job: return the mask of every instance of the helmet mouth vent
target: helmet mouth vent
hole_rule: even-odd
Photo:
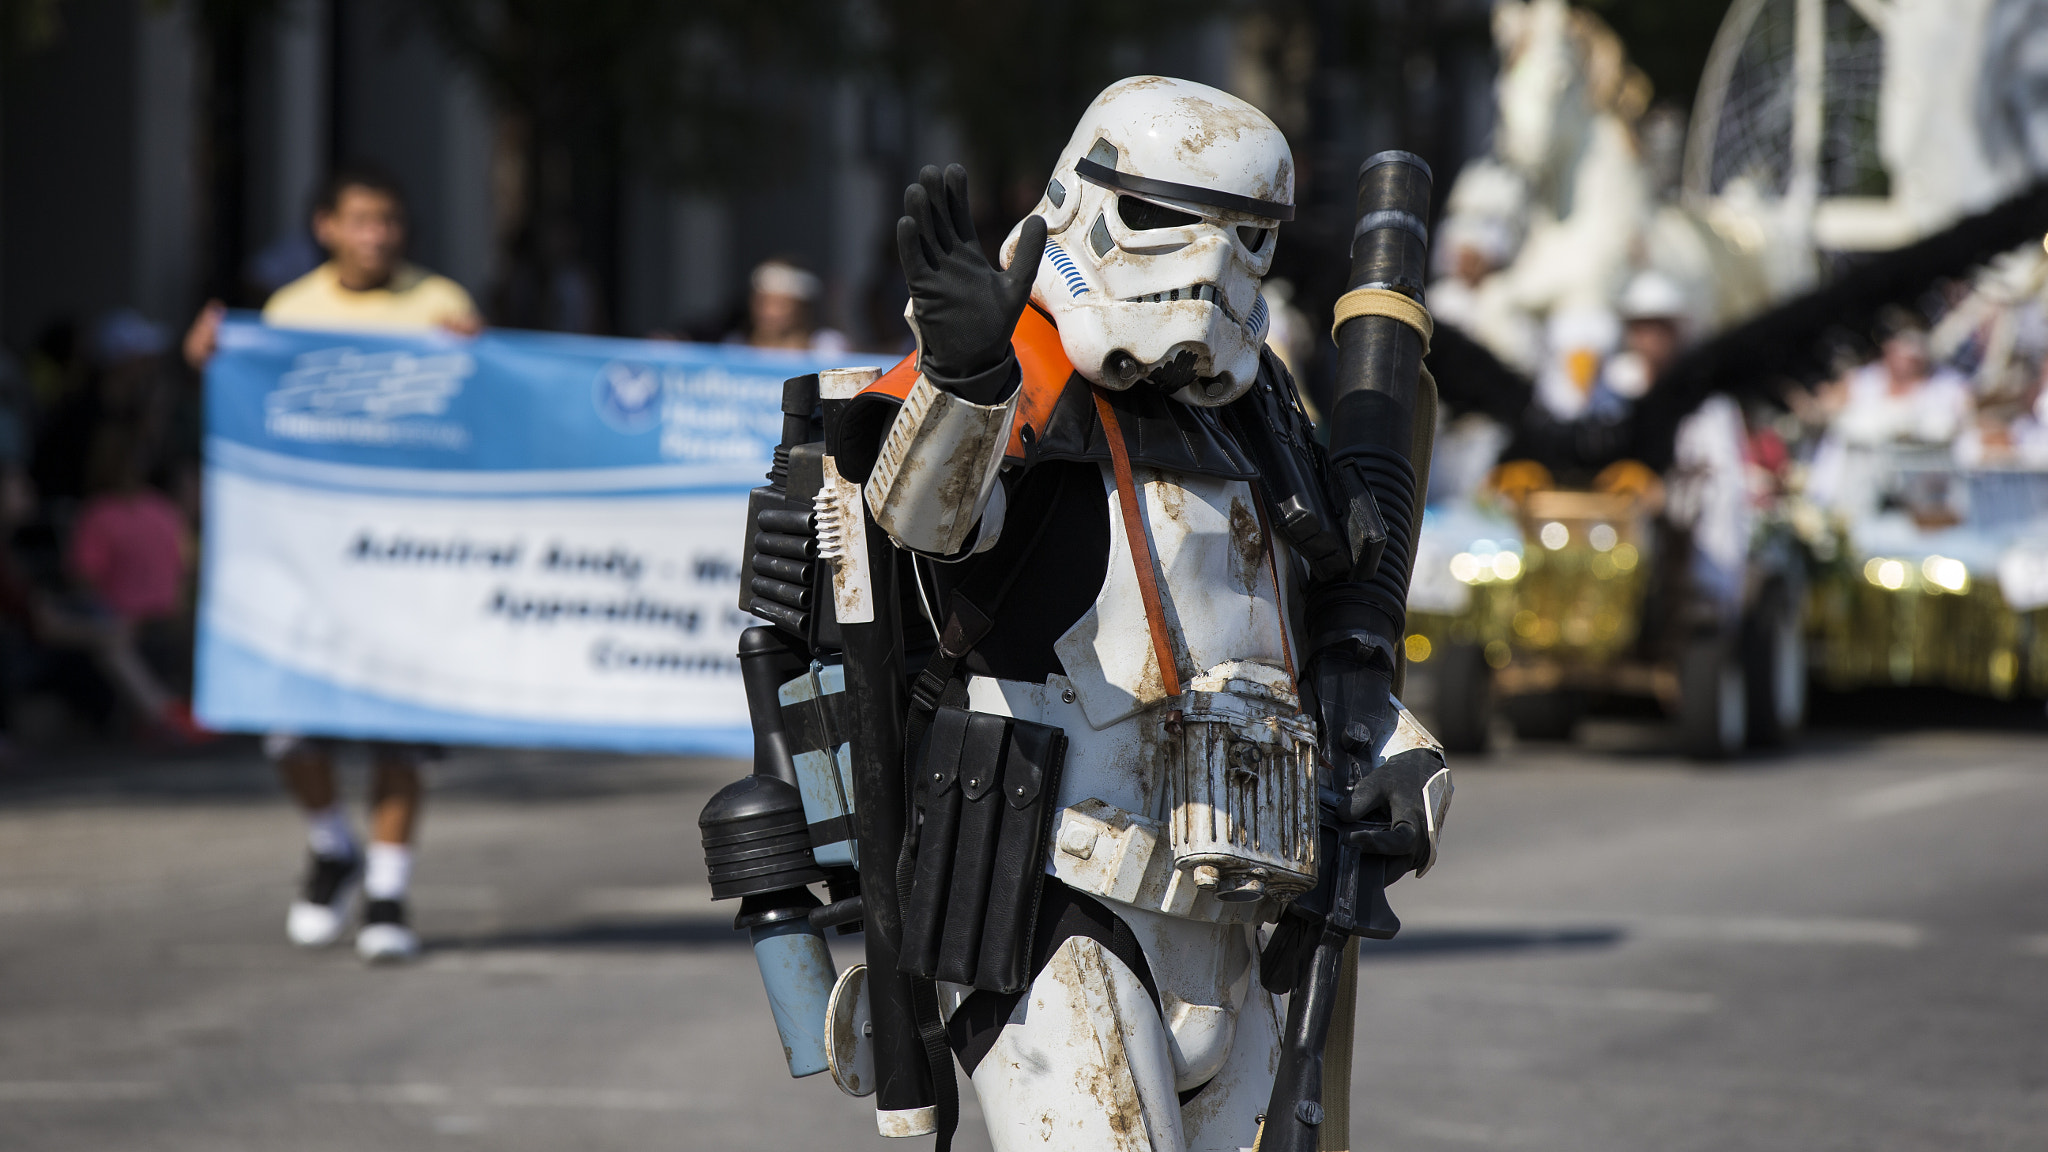
[[[1195,300],[1211,303],[1220,309],[1231,322],[1259,337],[1263,336],[1266,310],[1263,295],[1256,298],[1250,318],[1238,315],[1230,305],[1226,296],[1215,284],[1203,283],[1176,289],[1124,298],[1124,303],[1160,303]]]
[[[1229,309],[1216,285],[1204,283],[1165,291],[1124,298],[1127,303],[1158,303],[1188,300],[1200,300],[1216,304],[1228,313]]]

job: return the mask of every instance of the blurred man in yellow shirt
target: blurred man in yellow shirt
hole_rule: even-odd
[[[261,312],[266,323],[282,327],[382,332],[418,332],[439,328],[469,335],[481,330],[482,320],[469,294],[458,283],[403,260],[407,221],[402,195],[393,181],[370,170],[349,169],[337,172],[324,188],[312,214],[315,237],[330,259],[309,273],[275,291]],[[213,354],[224,306],[214,301],[204,309],[186,337],[185,353],[196,369]]]
[[[405,902],[422,791],[419,767],[425,750],[415,745],[375,742],[369,745],[373,762],[370,844],[364,851],[338,801],[333,762],[340,741],[275,731],[266,737],[265,749],[278,766],[286,786],[308,815],[310,859],[303,889],[288,913],[287,932],[294,944],[319,948],[336,942],[345,930],[354,887],[360,882],[366,902],[364,921],[355,941],[359,955],[371,962],[402,961],[418,953],[418,940],[408,924]],[[345,169],[331,176],[312,213],[314,234],[329,260],[274,293],[262,311],[265,322],[280,327],[380,332],[417,332],[441,329],[467,335],[480,331],[483,323],[468,293],[455,282],[404,261],[406,214],[402,195],[394,181],[369,169]],[[184,354],[196,369],[214,354],[224,306],[210,302],[187,333]]]

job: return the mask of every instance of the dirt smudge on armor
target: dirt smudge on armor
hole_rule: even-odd
[[[1150,503],[1156,503],[1161,514],[1169,521],[1184,525],[1186,521],[1186,490],[1155,472],[1157,478],[1142,484]],[[1154,532],[1155,542],[1158,534]]]
[[[1181,139],[1179,149],[1184,159],[1192,159],[1187,154],[1204,152],[1226,136],[1234,140],[1249,134],[1257,135],[1274,132],[1276,128],[1269,119],[1255,109],[1223,106],[1195,96],[1183,96],[1176,101],[1177,111],[1195,126]]]
[[[1156,652],[1148,643],[1144,655],[1144,664],[1134,691],[1134,698],[1143,705],[1164,700],[1167,696],[1163,671],[1158,661]]]
[[[1083,1094],[1099,1103],[1115,1140],[1113,1149],[1146,1149],[1150,1143],[1140,1098],[1124,1052],[1128,1034],[1108,954],[1100,943],[1080,937],[1062,946],[1050,967],[1064,967],[1058,978],[1069,987],[1091,998],[1099,996],[1108,1014],[1096,1035],[1097,1057],[1075,1071],[1075,1083]]]
[[[1078,1073],[1078,1083],[1085,1094],[1101,1103],[1111,1130],[1118,1138],[1117,1147],[1143,1147],[1130,1142],[1142,1132],[1142,1116],[1135,1093],[1126,1090],[1127,1081],[1108,1067],[1093,1066]]]
[[[1233,496],[1228,517],[1232,544],[1237,562],[1232,565],[1232,573],[1247,596],[1256,597],[1261,573],[1264,567],[1265,543],[1258,519],[1253,510],[1240,498]]]

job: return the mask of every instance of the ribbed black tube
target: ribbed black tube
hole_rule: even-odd
[[[1414,416],[1424,346],[1420,334],[1399,319],[1364,315],[1345,322],[1336,334],[1339,362],[1330,445],[1331,468],[1341,504],[1360,491],[1370,493],[1387,528],[1387,543],[1375,570],[1352,583],[1322,590],[1312,608],[1313,632],[1369,630],[1385,639],[1389,654],[1403,637],[1417,485],[1414,465]],[[1383,152],[1367,160],[1360,170],[1349,288],[1387,289],[1421,302],[1427,269],[1427,214],[1433,177],[1425,163],[1408,152]]]
[[[1376,497],[1389,537],[1378,567],[1371,578],[1364,582],[1363,596],[1390,619],[1394,628],[1388,639],[1399,640],[1405,629],[1405,607],[1412,562],[1410,547],[1414,527],[1416,477],[1410,461],[1386,449],[1374,447],[1362,451],[1346,460]]]

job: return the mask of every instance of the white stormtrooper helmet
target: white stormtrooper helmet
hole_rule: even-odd
[[[1155,373],[1166,382],[1188,379],[1171,394],[1190,405],[1215,406],[1233,402],[1253,385],[1269,319],[1259,284],[1272,265],[1278,223],[1293,219],[1294,172],[1291,151],[1281,131],[1257,108],[1223,91],[1183,80],[1144,75],[1114,83],[1091,103],[1065,149],[1034,213],[1045,218],[1049,238],[1031,298],[1056,320],[1065,352],[1077,371],[1094,383],[1119,391]],[[1006,264],[1013,255],[1020,231],[1013,229],[1001,253]]]

